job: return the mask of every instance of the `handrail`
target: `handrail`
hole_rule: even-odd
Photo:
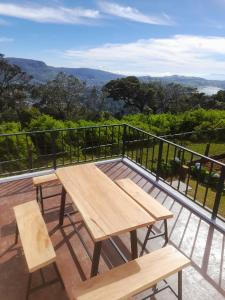
[[[138,128],[131,125],[127,125],[126,123],[127,126],[150,136],[153,138],[171,145],[181,149],[184,151],[186,151],[194,155],[198,156],[203,159],[219,165],[222,167],[225,167],[225,164],[211,158],[197,152],[189,149],[187,148],[170,141],[147,132],[143,130]]]
[[[86,129],[97,128],[101,127],[102,128],[106,127],[123,126],[127,124],[123,123],[119,123],[117,124],[100,125],[86,126],[81,127],[65,128],[61,128],[53,129],[43,130],[31,131],[27,131],[12,133],[4,134],[0,134],[0,137],[4,137],[18,135],[24,135],[44,133],[59,132],[64,131],[81,130]]]

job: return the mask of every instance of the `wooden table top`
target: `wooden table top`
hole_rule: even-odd
[[[131,231],[138,228],[153,224],[156,220],[148,213],[108,177],[92,163],[82,165],[60,168],[55,173],[79,211],[94,241],[100,241],[108,238],[108,237]]]

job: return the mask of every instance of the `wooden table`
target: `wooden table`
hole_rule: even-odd
[[[65,204],[66,193],[68,193],[81,215],[85,224],[95,243],[92,263],[91,276],[97,275],[101,249],[102,241],[107,239],[112,236],[116,236],[123,233],[130,232],[132,259],[136,259],[138,255],[137,246],[137,235],[136,228],[145,227],[154,223],[155,219],[148,213],[126,193],[122,190],[108,177],[92,163],[81,165],[61,168],[56,171],[56,174],[63,186],[61,202],[59,225],[63,224]]]

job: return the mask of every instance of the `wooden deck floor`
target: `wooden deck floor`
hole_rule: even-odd
[[[219,300],[225,298],[225,256],[224,252],[225,240],[225,235],[217,231],[187,209],[182,206],[164,192],[158,189],[150,182],[121,162],[103,164],[98,167],[113,180],[128,177],[157,199],[174,213],[174,218],[169,221],[169,231],[170,243],[191,259],[193,265],[184,271],[183,284],[183,300],[203,300],[210,299]],[[25,296],[28,274],[20,243],[14,246],[15,232],[15,220],[12,207],[23,202],[35,199],[35,192],[30,179],[0,184],[0,228],[1,232],[0,245],[0,300],[22,300]],[[68,291],[79,282],[89,277],[91,262],[79,238],[70,222],[66,219],[63,227],[58,229],[59,196],[45,201],[45,219],[57,256],[57,263],[63,278],[66,283]],[[104,272],[110,268],[123,263],[123,259],[109,241],[104,242],[100,265],[100,273]],[[59,282],[51,286],[45,286],[40,290],[31,295],[30,299],[57,299],[61,300],[68,299],[66,293],[62,289]],[[72,218],[91,253],[93,249],[93,243],[78,214],[77,213]],[[129,234],[114,238],[116,244],[125,256],[129,259],[130,251]],[[58,183],[45,186],[44,194],[55,193],[62,189]],[[153,299],[171,300],[175,298],[171,291],[167,290],[158,295]],[[163,240],[159,238],[148,243],[148,251],[161,247]],[[55,275],[53,268],[49,267],[44,270],[46,281],[51,280]],[[138,230],[139,248],[141,246],[146,232],[145,228]],[[34,274],[33,286],[39,285],[42,281],[39,272]],[[168,280],[176,290],[176,275]],[[158,222],[156,230],[161,230],[162,224]],[[69,196],[67,202],[67,209],[71,208]],[[138,295],[135,299],[141,299],[142,295]],[[111,300],[109,295],[105,300]]]

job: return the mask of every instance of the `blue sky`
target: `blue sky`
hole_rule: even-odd
[[[37,59],[45,61],[48,65],[72,67],[91,67],[124,74],[149,75],[166,75],[179,74],[219,79],[225,79],[225,0],[115,0],[89,0],[85,1],[71,0],[50,0],[26,1],[0,0],[0,52],[8,56]]]

